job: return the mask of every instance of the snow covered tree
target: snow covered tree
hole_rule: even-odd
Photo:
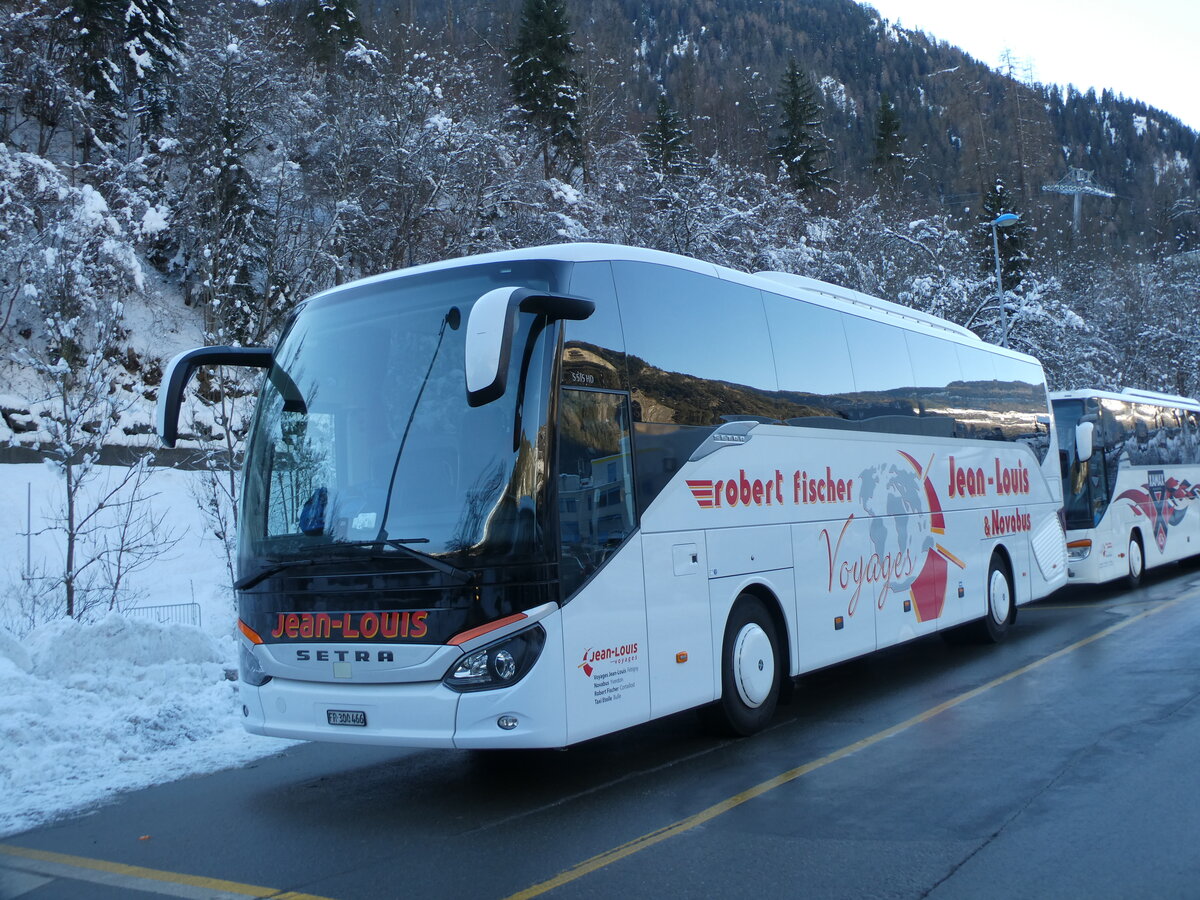
[[[147,467],[98,467],[100,452],[136,399],[123,366],[124,303],[144,290],[143,273],[122,218],[91,185],[74,185],[50,163],[34,155],[10,151],[0,144],[0,183],[6,196],[0,208],[7,239],[0,254],[0,282],[15,286],[4,314],[9,328],[5,335],[6,363],[21,369],[20,381],[37,425],[42,453],[62,479],[51,528],[64,537],[63,568],[42,581],[58,599],[60,614],[78,618],[102,603],[113,609],[120,600],[125,577],[154,557],[161,519],[145,512]]]
[[[651,170],[664,177],[686,174],[694,165],[694,150],[691,144],[691,135],[682,118],[671,106],[666,96],[660,96],[657,105],[655,118],[641,135],[639,139]]]
[[[770,148],[771,156],[778,161],[792,188],[807,193],[830,189],[834,183],[827,160],[830,143],[822,131],[823,111],[811,79],[800,69],[794,57],[790,62],[781,83],[776,106],[778,119],[777,142]]]
[[[183,266],[185,300],[205,310],[205,329],[216,343],[254,343],[266,335],[265,321],[269,316],[261,288],[264,218],[261,187],[253,162],[268,125],[268,110],[273,111],[278,72],[273,69],[274,58],[263,50],[258,34],[248,30],[237,38],[226,31],[206,36],[198,45],[192,68],[191,90],[182,110],[180,161],[186,166],[176,217],[180,253],[175,257]]]
[[[1030,235],[1029,227],[1021,220],[1012,225],[995,229],[1001,264],[1001,276],[1005,292],[1015,291],[1019,288],[1027,265],[1030,261],[1027,251]],[[984,196],[978,230],[979,268],[985,273],[995,274],[995,247],[990,223],[1003,213],[1017,213],[1016,201],[1006,187],[1002,179],[998,178]]]
[[[118,54],[123,28],[124,0],[75,0],[58,18],[65,44],[72,47],[71,80],[80,91],[83,101],[73,112],[83,130],[79,140],[85,163],[97,147],[111,143],[118,129],[121,70]]]
[[[179,64],[180,32],[173,0],[73,0],[55,20],[60,41],[71,50],[69,72],[81,96],[72,113],[82,132],[79,139],[85,163],[97,149],[109,154],[123,138],[127,144],[159,128],[170,106],[170,82]],[[131,128],[134,134],[122,136],[122,128]]]
[[[353,47],[364,31],[357,14],[357,2],[353,0],[307,0],[303,13],[308,38],[309,52],[316,61],[327,66],[336,61],[340,55]]]
[[[161,130],[166,116],[174,108],[173,83],[181,62],[180,56],[183,46],[180,22],[172,0],[129,0],[124,14],[123,55],[123,93],[128,99],[129,112],[138,124],[143,139]]]
[[[82,92],[74,82],[76,52],[64,37],[65,29],[51,8],[46,6],[30,9],[28,4],[0,4],[0,102],[0,142],[45,156],[61,134],[70,132],[72,111],[84,103]]]
[[[543,160],[544,177],[549,178],[565,160],[569,169],[582,162],[584,152],[578,118],[581,95],[580,78],[571,65],[571,58],[575,53],[564,0],[525,0],[516,43],[509,54],[509,79],[514,98],[525,119],[536,130]]]

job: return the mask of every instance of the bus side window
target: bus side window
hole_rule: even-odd
[[[892,325],[856,316],[845,316],[844,324],[856,389],[856,404],[851,416],[863,422],[863,427],[872,431],[909,433],[912,423],[903,420],[919,415],[914,376],[910,362],[904,331]]]
[[[560,535],[560,579],[564,601],[599,567],[634,530],[635,522],[632,460],[627,396],[622,393],[564,389],[560,393],[558,445],[558,504]]]
[[[840,313],[800,300],[763,292],[764,301],[780,391],[791,407],[787,410],[789,423],[814,427],[843,427],[855,387],[849,352]]]
[[[1200,463],[1200,414],[1193,411],[1189,410],[1184,412],[1185,428],[1187,436],[1183,462],[1187,464]]]
[[[1125,423],[1127,408],[1126,404],[1114,401],[1104,400],[1100,410],[1101,431],[1103,436],[1103,457],[1105,480],[1104,502],[1108,503],[1108,497],[1113,496],[1122,456],[1129,457],[1126,451],[1127,443],[1131,443],[1131,434],[1127,431]]]
[[[1029,362],[996,355],[994,361],[1000,394],[1017,418],[1011,418],[1001,428],[1005,439],[1025,444],[1034,452],[1040,464],[1045,458],[1050,446],[1049,424],[1038,421],[1047,417],[1045,380],[1040,367]]]
[[[595,312],[585,319],[564,321],[565,338],[560,382],[565,385],[626,391],[628,387],[624,342],[610,261],[578,262],[573,266],[569,292],[573,296],[589,299],[595,303]]]
[[[956,418],[957,406],[951,399],[951,386],[962,382],[963,376],[959,358],[953,347],[931,336],[909,331],[905,336],[914,377],[913,397],[922,426],[920,432],[924,434],[954,436],[957,426]]]
[[[626,345],[632,397],[639,402],[644,422],[713,428],[736,416],[770,420],[779,418],[782,406],[777,395],[778,387],[763,301],[758,290],[695,271],[650,263],[620,261],[612,263]]]

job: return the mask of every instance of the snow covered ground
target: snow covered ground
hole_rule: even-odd
[[[132,577],[142,605],[197,603],[201,625],[164,624],[140,615],[105,614],[89,625],[63,619],[44,624],[18,639],[21,577],[26,568],[27,494],[32,496],[32,532],[40,530],[51,513],[58,475],[44,465],[0,465],[0,600],[0,649],[0,837],[20,832],[127,791],[191,775],[237,766],[287,747],[289,742],[245,734],[241,727],[236,682],[226,677],[236,667],[235,612],[220,544],[205,535],[203,521],[189,486],[198,473],[157,469],[150,483],[155,511],[168,513],[167,524],[182,538],[160,561]],[[56,535],[37,535],[28,541],[32,567],[60,565],[61,549]]]

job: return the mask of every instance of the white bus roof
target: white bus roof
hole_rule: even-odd
[[[465,266],[508,261],[541,259],[575,262],[600,261],[630,261],[655,263],[696,272],[805,301],[862,317],[893,323],[912,330],[936,334],[979,346],[997,354],[1033,362],[1037,361],[1026,354],[987,343],[966,328],[932,315],[850,289],[791,273],[763,272],[751,274],[684,256],[663,251],[613,244],[580,242],[548,245],[459,257],[372,276],[332,288],[317,295],[322,297],[365,284],[382,283],[396,278]]]
[[[1133,402],[1164,406],[1184,408],[1200,412],[1200,401],[1193,398],[1131,388],[1126,388],[1121,391],[1082,389],[1049,392],[1050,400],[1071,399],[1107,399],[1128,402]]]

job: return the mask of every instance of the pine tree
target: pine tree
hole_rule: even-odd
[[[126,95],[133,98],[142,133],[147,136],[161,128],[165,117],[172,107],[171,82],[180,64],[179,54],[183,48],[181,29],[173,0],[129,0],[125,15],[123,48],[124,87]]]
[[[641,135],[639,139],[647,158],[647,164],[653,172],[664,177],[686,174],[693,166],[694,150],[691,143],[691,133],[685,127],[682,117],[673,109],[665,96],[659,96],[655,119]]]
[[[790,185],[798,191],[811,192],[830,188],[834,183],[830,173],[832,169],[826,162],[830,144],[822,129],[823,111],[811,79],[800,69],[794,57],[790,62],[781,84],[777,101],[779,116],[779,142],[769,150],[786,172]]]
[[[121,69],[114,58],[123,32],[123,0],[78,0],[63,10],[58,20],[64,29],[64,43],[74,48],[69,64],[70,80],[87,100],[83,108],[75,111],[82,121],[83,133],[80,140],[84,162],[88,160],[95,144],[107,144],[113,140],[119,127],[118,99],[120,95]]]
[[[181,47],[180,28],[173,0],[77,0],[58,17],[64,42],[74,49],[70,69],[71,79],[84,98],[77,112],[83,125],[82,145],[85,163],[98,145],[111,151],[126,130],[125,138],[132,142],[160,128],[170,106],[170,83],[179,63],[178,54]]]
[[[581,95],[580,78],[570,65],[571,56],[576,52],[569,27],[564,0],[525,0],[516,44],[510,52],[509,74],[513,95],[525,118],[537,131],[542,151],[545,177],[549,178],[559,158],[564,157],[572,164],[582,162],[583,150],[578,118]]]
[[[357,0],[309,0],[304,14],[309,35],[310,50],[315,60],[324,65],[331,65],[338,57],[339,53],[350,49],[362,35],[362,27],[357,15]]]
[[[1025,273],[1029,258],[1026,252],[1029,236],[1029,227],[1019,220],[1012,225],[996,229],[997,246],[1000,254],[1002,283],[1006,292],[1013,291],[1020,285]],[[993,186],[984,196],[980,232],[981,238],[979,258],[981,271],[995,275],[995,248],[990,223],[1003,213],[1016,213],[1015,200],[1001,179],[997,178]]]
[[[901,132],[901,120],[893,102],[887,93],[882,93],[881,103],[876,122],[876,130],[874,164],[881,188],[893,193],[898,191],[903,181],[906,158],[902,152],[904,136]]]

